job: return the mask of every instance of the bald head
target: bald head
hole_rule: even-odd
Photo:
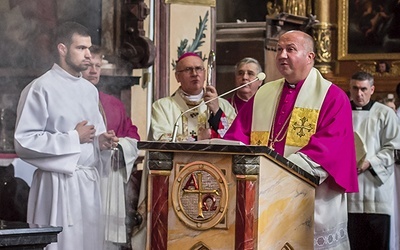
[[[287,32],[280,36],[277,46],[276,63],[277,68],[287,81],[292,84],[296,84],[300,81],[304,80],[308,75],[314,64],[315,55],[314,50],[314,43],[313,38],[309,35],[301,31],[296,30],[292,30]]]
[[[282,36],[281,34],[281,38],[283,38],[286,36],[296,36],[299,42],[304,48],[306,52],[314,52],[315,49],[314,40],[310,35],[302,31],[296,30],[286,31]]]

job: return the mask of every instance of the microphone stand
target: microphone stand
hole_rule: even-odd
[[[179,121],[183,115],[193,110],[198,108],[202,105],[204,105],[217,99],[233,92],[250,84],[259,80],[264,80],[266,76],[265,73],[261,72],[259,73],[258,73],[256,78],[251,81],[248,82],[235,88],[224,93],[211,99],[186,110],[179,115],[175,123],[174,124],[173,132],[171,140],[171,142],[176,142],[177,133],[179,125],[178,124]]]

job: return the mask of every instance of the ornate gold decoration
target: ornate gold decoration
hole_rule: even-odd
[[[292,146],[302,147],[306,145],[310,139],[310,137],[314,134],[316,130],[316,126],[319,114],[319,111],[314,109],[310,109],[295,107],[292,113],[292,117],[288,129],[286,141],[286,144]]]
[[[331,72],[331,67],[330,62],[331,64],[332,58],[331,47],[332,43],[331,39],[332,33],[331,31],[332,25],[325,23],[318,23],[313,25],[313,36],[315,41],[316,53],[316,59],[317,64],[315,65],[323,75]]]
[[[308,118],[304,117],[303,116],[298,124],[298,122],[294,122],[293,126],[293,130],[295,131],[297,130],[299,131],[295,133],[300,137],[300,138],[306,135],[305,131],[310,132],[313,128],[310,124],[306,123],[308,122]]]
[[[287,0],[286,3],[286,12],[293,15],[302,16],[306,16],[306,9],[307,11],[306,1],[304,0]]]
[[[307,16],[312,13],[312,7],[311,0],[281,0],[279,1],[274,1],[274,3],[270,2],[271,1],[267,2],[267,12],[269,16],[279,13],[284,12],[288,14],[299,16]]]
[[[279,14],[281,12],[282,8],[282,7],[274,3],[269,1],[266,5],[267,9],[267,16],[272,17]]]
[[[178,173],[172,187],[172,197],[173,209],[181,221],[190,228],[197,230],[207,230],[217,225],[224,217],[227,209],[228,201],[228,188],[227,183],[223,174],[218,168],[207,162],[199,161],[195,161],[184,166]]]
[[[371,74],[371,75],[375,76],[392,77],[396,77],[400,76],[400,61],[392,61],[391,63],[387,62],[386,62],[389,66],[389,70],[386,72],[378,72],[377,69],[377,65],[381,62],[373,61],[356,61],[358,66],[361,70]]]
[[[356,53],[350,54],[348,52],[349,43],[348,45],[349,36],[349,2],[350,0],[339,0],[338,3],[338,60],[380,60],[394,60],[400,58],[400,53],[366,53],[364,54],[360,53],[354,54]]]
[[[213,7],[217,6],[216,5],[216,0],[165,0],[166,5],[167,4],[172,3],[186,4],[199,5],[203,5]]]
[[[270,133],[267,131],[251,131],[251,135],[250,137],[251,141],[250,144],[253,145],[258,145],[267,146],[268,144],[269,137]]]
[[[332,57],[331,50],[331,25],[325,24],[316,24],[312,27],[314,27],[313,32],[316,43],[316,50],[317,52],[316,57],[316,61],[319,62],[331,62]]]

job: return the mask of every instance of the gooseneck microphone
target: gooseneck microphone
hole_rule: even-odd
[[[195,109],[196,109],[202,105],[204,105],[217,99],[235,91],[248,85],[254,82],[261,80],[261,81],[265,79],[266,76],[265,73],[261,72],[259,73],[258,73],[255,79],[226,92],[211,99],[193,107],[188,109],[180,114],[174,124],[173,134],[172,135],[171,142],[176,142],[177,133],[179,125],[178,126],[179,121],[183,115]]]

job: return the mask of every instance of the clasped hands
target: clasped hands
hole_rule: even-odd
[[[120,139],[116,136],[114,131],[113,130],[109,130],[109,131],[103,133],[99,135],[99,142],[100,150],[108,150],[112,149],[117,148],[119,140]]]
[[[81,144],[86,143],[90,143],[94,141],[95,135],[96,130],[94,126],[95,125],[89,125],[88,126],[87,121],[82,121],[76,125],[75,129],[78,132],[80,141]],[[109,131],[103,133],[99,135],[98,140],[100,148],[100,150],[109,150],[118,146],[119,139],[118,138],[113,130],[109,130]]]

